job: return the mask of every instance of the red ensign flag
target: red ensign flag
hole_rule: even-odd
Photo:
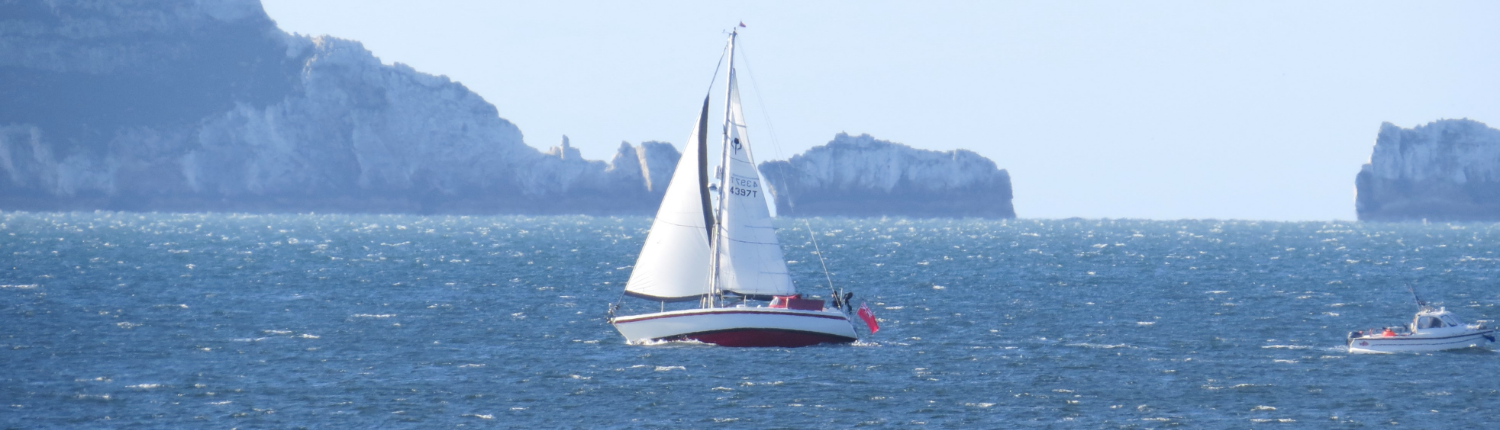
[[[878,323],[872,312],[869,308],[866,303],[862,303],[861,308],[858,310],[857,314],[866,324],[872,334],[878,332],[879,328]]]

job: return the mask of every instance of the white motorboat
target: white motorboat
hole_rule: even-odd
[[[1418,299],[1420,309],[1407,327],[1390,327],[1351,332],[1346,339],[1349,353],[1385,353],[1437,351],[1481,346],[1495,341],[1494,333],[1496,329],[1487,328],[1482,324],[1465,324],[1444,308],[1433,309]]]
[[[847,312],[854,309],[848,303],[849,295],[834,290],[832,306],[825,306],[823,300],[804,299],[795,289],[771,219],[760,176],[754,163],[737,86],[734,62],[736,31],[729,34],[725,117],[720,166],[711,185],[707,159],[707,128],[709,101],[706,96],[696,124],[677,166],[623,294],[646,304],[648,313],[619,315],[633,310],[624,299],[611,305],[609,322],[632,344],[660,341],[686,340],[726,346],[796,347],[824,343],[848,343],[858,338]],[[862,308],[859,315],[873,325],[873,318]]]

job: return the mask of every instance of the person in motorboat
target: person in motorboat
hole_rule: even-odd
[[[1379,353],[1433,351],[1463,348],[1478,346],[1495,341],[1494,335],[1495,329],[1487,327],[1483,324],[1464,324],[1455,316],[1444,308],[1433,308],[1419,301],[1421,308],[1405,332],[1398,335],[1392,327],[1385,327],[1378,335],[1374,330],[1351,332],[1346,339],[1349,352],[1364,353]]]

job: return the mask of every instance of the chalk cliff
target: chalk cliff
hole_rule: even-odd
[[[1369,163],[1364,165],[1356,178],[1356,210],[1359,220],[1382,221],[1420,220],[1443,221],[1500,221],[1500,131],[1477,121],[1465,119],[1446,119],[1409,129],[1401,128],[1389,123],[1382,124]]]
[[[852,137],[842,132],[826,145],[815,147],[788,160],[761,163],[760,170],[773,190],[778,214],[788,216],[885,216],[1014,218],[1011,183],[1007,170],[998,169],[994,162],[973,152],[962,149],[944,152],[916,149],[900,144],[876,139],[867,134]]]
[[[526,145],[518,127],[499,116],[495,107],[457,82],[417,71],[401,63],[386,65],[356,41],[288,34],[278,29],[256,0],[83,0],[64,2],[0,2],[0,209],[21,210],[306,211],[455,213],[654,213],[679,152],[665,143],[623,144],[610,163],[582,160],[566,141],[546,154]]]

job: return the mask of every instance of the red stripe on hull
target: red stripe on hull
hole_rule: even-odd
[[[695,340],[706,343],[729,347],[799,347],[815,345],[825,343],[850,343],[857,339],[821,333],[799,331],[768,329],[737,329],[712,332],[694,333],[675,337],[673,340]]]

